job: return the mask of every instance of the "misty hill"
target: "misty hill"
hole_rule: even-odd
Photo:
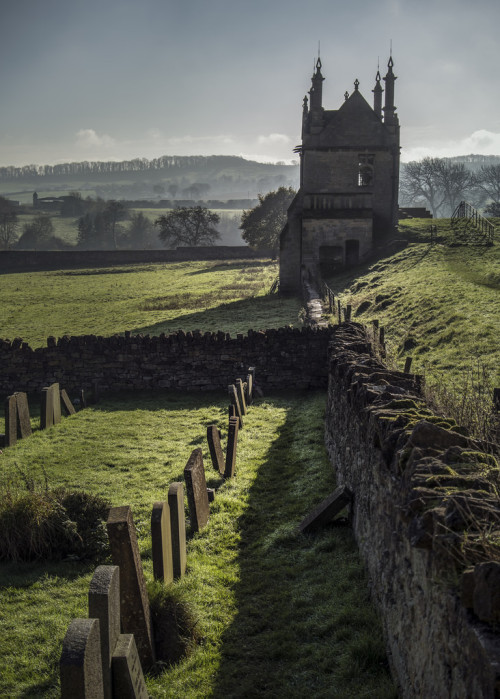
[[[140,198],[160,198],[168,195],[173,198],[255,198],[258,193],[265,193],[280,186],[298,186],[299,169],[297,165],[262,163],[245,159],[238,156],[164,156],[151,160],[143,158],[119,162],[113,161],[77,162],[52,165],[28,165],[20,167],[8,166],[0,168],[0,186],[2,194],[14,196],[34,191],[52,192],[79,189],[82,193],[91,192],[105,198],[135,199]]]
[[[490,155],[468,154],[470,155],[465,155],[443,158],[446,160],[458,164],[462,163],[470,170],[476,171],[480,169],[480,167],[500,164],[500,155]]]

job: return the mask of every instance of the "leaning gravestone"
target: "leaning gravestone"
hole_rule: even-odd
[[[253,401],[253,375],[249,373],[247,376],[246,381],[245,396],[247,405],[251,405]]]
[[[60,390],[60,396],[61,406],[66,414],[67,415],[72,415],[76,413],[75,409],[65,389]]]
[[[236,384],[236,389],[239,403],[242,411],[242,415],[246,415],[247,413],[246,405],[245,400],[245,393],[243,383],[241,379],[237,379]]]
[[[64,639],[60,663],[61,699],[88,699],[92,698],[99,699],[104,696],[103,687],[100,635],[100,624],[98,619],[74,619],[70,624]]]
[[[45,429],[55,424],[60,423],[61,417],[60,392],[59,384],[55,383],[50,386],[42,388],[41,397],[40,426],[41,429]]]
[[[231,402],[235,406],[236,415],[239,420],[239,427],[242,428],[243,426],[243,417],[241,407],[239,401],[236,386],[232,384],[228,386],[228,390]]]
[[[215,425],[209,425],[207,428],[207,439],[212,462],[214,469],[222,475],[224,474],[224,457],[220,440],[220,433],[218,429]]]
[[[236,467],[236,459],[237,443],[239,424],[238,418],[229,418],[229,426],[226,451],[226,457],[224,474],[224,478],[231,478],[234,476]]]
[[[184,576],[186,568],[186,537],[184,507],[184,490],[182,482],[175,482],[170,485],[168,493],[168,501],[170,513],[172,545],[173,575],[175,579],[181,578]]]
[[[207,524],[209,517],[209,506],[206,481],[202,454],[202,450],[199,448],[193,451],[184,470],[191,526],[194,532],[198,532]]]
[[[318,529],[332,521],[335,516],[344,508],[352,503],[353,494],[351,490],[344,485],[338,488],[317,506],[299,525],[299,531],[305,534],[310,533]]]
[[[112,659],[113,687],[113,694],[116,699],[148,699],[149,695],[147,691],[140,661],[133,634],[121,634],[115,647]]]
[[[27,394],[23,392],[19,392],[15,394],[16,398],[17,410],[18,433],[21,438],[26,438],[32,434],[29,410]]]
[[[149,601],[138,546],[136,533],[130,506],[112,507],[108,515],[107,528],[113,563],[120,567],[120,607],[122,632],[134,634],[141,662],[145,669],[152,667],[155,661],[155,657]]]
[[[155,502],[153,508],[151,518],[152,551],[153,565],[153,574],[155,579],[160,580],[167,584],[173,581],[173,569],[171,527],[170,510],[168,502]]]
[[[120,597],[119,570],[118,566],[110,566],[102,565],[97,567],[90,583],[88,596],[89,618],[99,619],[101,648],[104,699],[109,699],[113,696],[112,689],[112,660],[113,652],[120,634]]]
[[[5,420],[5,433],[4,442],[5,446],[13,446],[17,441],[17,403],[16,394],[7,397],[4,404]]]

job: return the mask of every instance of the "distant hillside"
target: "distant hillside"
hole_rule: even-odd
[[[261,163],[234,156],[164,156],[151,160],[139,159],[117,162],[77,162],[52,165],[36,165],[0,167],[0,194],[16,196],[34,191],[59,192],[75,189],[107,198],[133,199],[142,198],[163,198],[167,195],[182,198],[255,198],[258,193],[265,193],[280,186],[298,186],[299,165]]]
[[[469,154],[469,155],[449,157],[444,159],[451,162],[458,163],[462,163],[467,166],[467,168],[474,171],[479,169],[481,166],[492,165],[496,165],[500,164],[500,155],[487,155]]]

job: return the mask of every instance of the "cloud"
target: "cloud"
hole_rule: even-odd
[[[101,147],[105,147],[105,148],[114,146],[116,142],[113,138],[105,134],[100,135],[93,129],[81,129],[76,133],[77,145],[84,148]]]
[[[272,133],[266,136],[262,135],[258,136],[257,140],[258,146],[267,146],[288,145],[290,142],[290,138],[284,134],[276,133]]]
[[[500,155],[500,134],[483,129],[474,132],[470,135],[458,140],[441,141],[435,141],[428,144],[429,145],[403,148],[402,153],[402,161],[406,162],[415,160],[419,160],[425,157],[449,157],[472,154],[485,155]]]
[[[233,136],[221,134],[216,136],[198,136],[186,135],[179,137],[172,137],[167,139],[168,145],[196,144],[211,143],[227,145],[230,145],[234,143]]]

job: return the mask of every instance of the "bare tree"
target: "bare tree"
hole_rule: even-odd
[[[500,206],[500,165],[490,165],[486,166],[482,166],[476,174],[476,185],[481,194],[482,203],[490,202],[492,204]]]
[[[18,235],[18,219],[16,209],[14,205],[10,201],[3,197],[0,197],[0,249],[9,249],[17,241]]]
[[[437,176],[440,159],[427,157],[420,161],[414,161],[404,164],[401,175],[401,187],[402,199],[406,200],[409,204],[424,203],[429,206],[434,217],[438,217],[438,215],[444,202],[444,197]]]
[[[436,181],[443,195],[443,203],[447,212],[450,216],[460,202],[468,198],[468,195],[472,193],[475,183],[475,179],[473,173],[462,163],[453,163],[445,159],[435,159]]]

